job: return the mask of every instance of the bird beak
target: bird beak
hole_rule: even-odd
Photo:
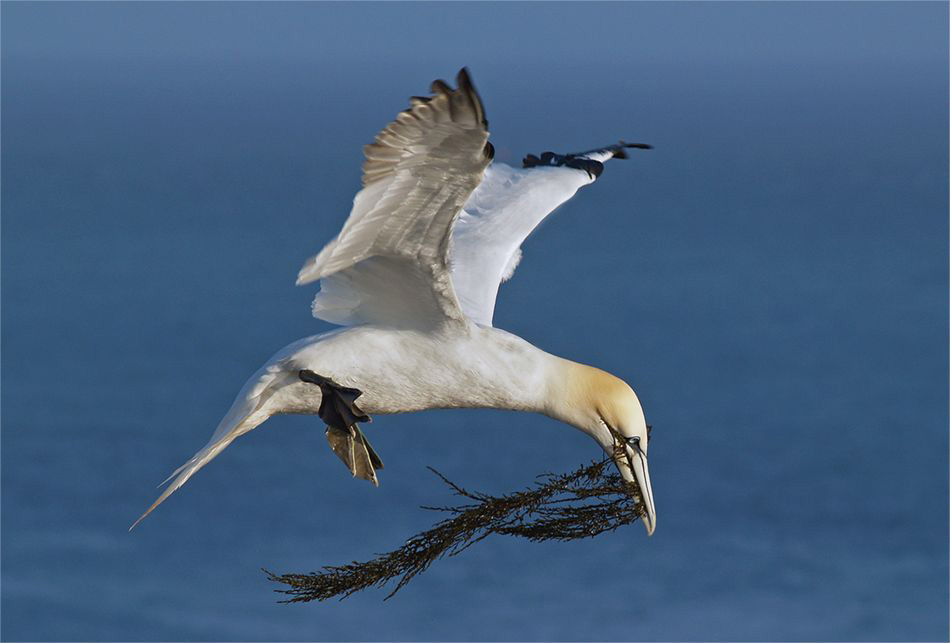
[[[637,482],[645,509],[643,521],[649,536],[654,533],[656,525],[656,515],[651,482],[649,472],[647,457],[637,445],[626,445],[615,450],[614,460],[623,479],[628,482]]]

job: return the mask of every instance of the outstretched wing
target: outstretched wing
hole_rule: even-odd
[[[622,143],[576,154],[560,155],[547,151],[539,157],[528,155],[524,160],[524,167],[520,169],[497,163],[488,168],[481,183],[465,204],[452,236],[452,279],[458,299],[466,315],[478,324],[491,326],[498,285],[511,276],[521,256],[520,245],[544,218],[574,195],[579,188],[593,182],[603,172],[603,163],[611,158],[627,158],[625,148],[649,149],[650,145]]]
[[[302,267],[296,283],[303,284],[321,279],[321,289],[313,303],[313,316],[337,324],[377,323],[400,327],[427,327],[451,320],[464,320],[449,273],[448,254],[452,227],[464,203],[479,183],[492,156],[483,106],[466,69],[459,71],[456,90],[439,79],[432,84],[433,97],[414,97],[406,109],[364,149],[363,188],[355,197],[353,208],[339,235]]]

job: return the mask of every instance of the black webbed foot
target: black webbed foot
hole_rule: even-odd
[[[309,370],[300,370],[299,377],[302,381],[319,386],[322,394],[321,405],[318,412],[319,416],[330,426],[347,427],[359,422],[371,422],[371,418],[360,410],[355,404],[355,400],[363,394],[360,390],[342,386],[331,379],[317,374]]]
[[[326,437],[331,448],[344,463],[353,475],[370,481],[379,486],[375,471],[383,468],[383,463],[359,428],[357,422],[370,422],[371,418],[355,405],[355,400],[362,394],[361,390],[342,386],[330,379],[308,370],[301,370],[298,374],[301,381],[320,386],[322,398],[318,414],[327,425]]]

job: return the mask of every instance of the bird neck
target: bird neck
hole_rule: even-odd
[[[498,408],[541,413],[590,433],[597,424],[599,415],[610,406],[610,397],[629,387],[620,379],[602,370],[547,353],[519,337],[500,329],[482,327],[473,336],[467,336],[459,343],[461,356],[450,381],[433,382],[432,389],[446,389],[449,399],[438,404],[439,408],[459,407]],[[439,355],[440,364],[449,358],[444,350]]]
[[[588,432],[591,426],[595,424],[604,402],[604,397],[620,387],[627,387],[622,380],[598,368],[551,355],[548,371],[544,414]]]

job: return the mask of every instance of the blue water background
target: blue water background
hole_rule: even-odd
[[[494,5],[2,4],[2,638],[84,640],[210,639],[747,640],[934,640],[948,637],[947,5],[939,3]],[[495,323],[556,354],[603,367],[632,383],[654,428],[650,455],[659,526],[653,539],[637,524],[589,541],[544,545],[496,536],[429,569],[388,602],[374,589],[340,602],[282,606],[259,568],[301,573],[390,550],[438,518],[418,506],[452,502],[426,464],[471,488],[497,493],[524,487],[540,472],[569,470],[599,455],[590,438],[544,417],[489,411],[434,412],[376,419],[367,432],[386,462],[379,489],[351,479],[327,446],[316,417],[276,417],[234,444],[131,534],[126,528],[156,496],[155,485],[203,444],[247,377],[279,347],[329,327],[308,316],[314,288],[294,288],[295,271],[340,227],[358,184],[361,146],[434,77],[449,76],[468,64],[485,101],[499,160],[515,164],[527,152],[582,150],[622,138],[653,143],[657,149],[616,163],[531,237],[517,275],[500,293]]]

